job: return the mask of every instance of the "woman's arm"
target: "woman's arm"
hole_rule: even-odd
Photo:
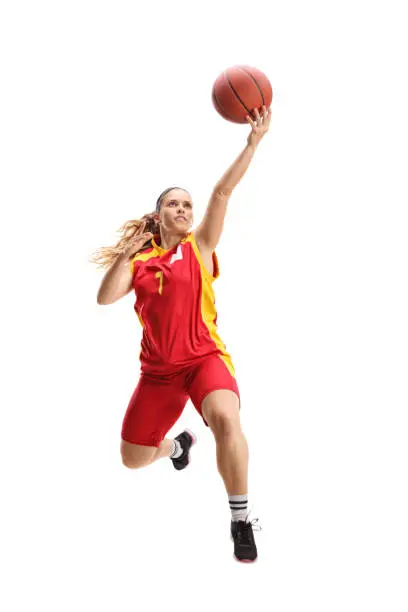
[[[143,233],[139,233],[130,240],[126,249],[120,253],[115,261],[106,273],[101,283],[97,297],[97,303],[101,305],[106,305],[111,304],[130,292],[133,287],[133,270],[130,259],[140,250],[145,243],[154,236],[150,231]],[[143,232],[147,223],[144,223],[138,231]]]
[[[253,157],[257,147],[264,134],[268,131],[271,119],[271,109],[267,109],[264,106],[262,118],[257,109],[254,110],[256,117],[256,122],[253,122],[251,118],[247,115],[247,120],[252,125],[252,130],[247,141],[247,145],[238,157],[215,186],[204,216],[203,220],[195,231],[195,235],[197,243],[210,250],[214,250],[218,244],[222,231],[228,203],[231,194],[233,190],[240,181],[246,172]]]
[[[118,256],[115,261],[105,274],[100,286],[97,297],[97,303],[101,305],[107,305],[113,303],[131,291],[133,286],[131,268],[128,256],[122,254]]]

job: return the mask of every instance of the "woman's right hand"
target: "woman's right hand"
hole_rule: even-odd
[[[131,240],[124,251],[123,250],[122,256],[128,259],[132,257],[143,247],[145,243],[153,238],[153,234],[151,232],[147,232],[143,233],[146,225],[146,223],[143,223],[137,232],[137,233]]]

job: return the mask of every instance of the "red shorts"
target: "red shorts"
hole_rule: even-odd
[[[150,374],[142,373],[137,386],[130,400],[123,422],[121,435],[123,440],[135,444],[158,447],[168,431],[172,428],[181,415],[189,398],[203,419],[206,426],[208,425],[203,416],[201,410],[202,401],[210,392],[221,389],[232,390],[240,397],[236,379],[230,373],[223,360],[216,354],[204,358],[187,369],[169,376],[155,376]]]

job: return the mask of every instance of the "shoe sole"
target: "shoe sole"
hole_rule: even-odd
[[[243,563],[247,563],[252,564],[257,562],[258,556],[257,558],[253,560],[245,559],[238,559],[233,553],[233,558],[238,562]]]

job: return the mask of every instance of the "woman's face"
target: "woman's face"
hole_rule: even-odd
[[[155,218],[166,231],[176,234],[186,234],[190,229],[193,223],[193,204],[190,195],[185,191],[181,189],[174,189],[167,193],[162,200],[160,211]]]

